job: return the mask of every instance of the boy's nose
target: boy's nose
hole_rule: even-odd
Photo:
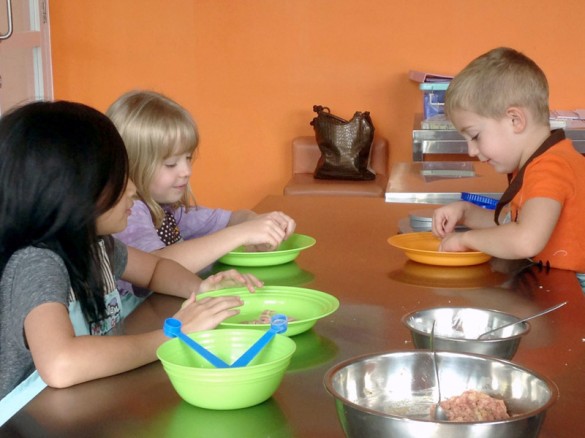
[[[468,154],[470,157],[474,157],[478,155],[479,151],[477,147],[474,146],[470,143],[467,144],[468,148]]]

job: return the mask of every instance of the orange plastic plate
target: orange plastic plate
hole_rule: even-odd
[[[480,252],[473,251],[465,252],[447,252],[437,251],[441,240],[436,237],[430,232],[417,232],[415,233],[407,233],[395,235],[388,239],[389,244],[404,251],[405,255],[410,259],[417,262],[425,264],[443,266],[469,266],[484,263],[491,259],[490,255]]]

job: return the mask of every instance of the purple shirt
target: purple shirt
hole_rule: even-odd
[[[227,225],[231,216],[231,212],[226,210],[218,209],[211,209],[203,207],[194,207],[187,209],[182,207],[174,211],[174,216],[183,239],[188,240],[210,234],[225,228]],[[148,252],[152,252],[165,246],[158,235],[149,210],[146,204],[141,201],[135,201],[133,206],[131,215],[128,220],[128,224],[125,230],[114,235],[127,245]]]
[[[182,207],[174,211],[174,216],[183,239],[188,240],[207,235],[226,228],[231,216],[231,211],[220,209],[211,209],[203,207],[192,207],[188,209]],[[149,209],[145,203],[137,200],[133,205],[126,229],[114,236],[127,245],[148,252],[153,252],[166,246],[161,240],[154,225]],[[121,295],[133,290],[131,285],[125,282],[119,281],[118,285]],[[144,296],[144,292],[136,291],[138,295]]]

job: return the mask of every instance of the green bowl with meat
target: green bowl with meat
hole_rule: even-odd
[[[220,324],[220,328],[246,328],[267,331],[270,327],[270,316],[275,313],[285,314],[288,319],[287,331],[283,334],[287,336],[294,336],[309,330],[321,319],[334,313],[339,308],[339,302],[337,298],[325,292],[304,288],[285,286],[266,286],[250,293],[246,287],[231,288],[208,292],[198,295],[198,298],[225,296],[239,296],[244,304],[239,308],[240,313],[225,320]]]

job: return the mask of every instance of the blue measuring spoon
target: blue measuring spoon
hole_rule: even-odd
[[[229,368],[228,364],[192,339],[183,333],[181,329],[182,324],[180,320],[173,318],[167,318],[164,323],[163,331],[165,335],[172,338],[177,337],[198,353],[214,366],[218,368]]]
[[[286,332],[288,324],[287,317],[282,314],[276,314],[271,317],[271,324],[270,329],[263,334],[256,342],[233,363],[230,367],[242,367],[248,365],[261,350],[273,339],[275,335]]]

